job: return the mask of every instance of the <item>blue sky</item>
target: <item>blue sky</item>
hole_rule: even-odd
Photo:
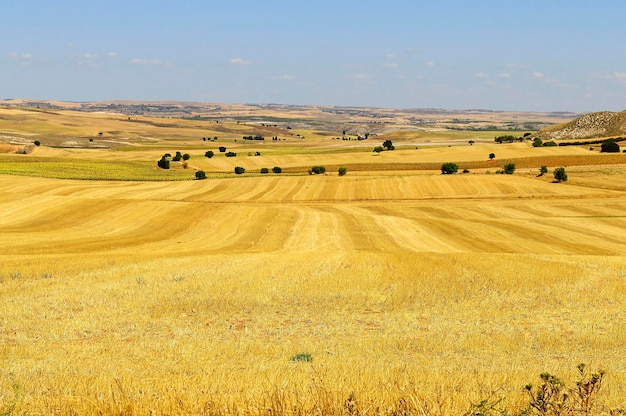
[[[553,111],[620,111],[626,108],[626,1],[499,0],[377,1],[363,0],[267,1],[63,1],[6,0],[0,3],[0,98],[31,98],[76,101],[115,100],[173,100],[230,103],[268,103],[405,108],[424,108]]]

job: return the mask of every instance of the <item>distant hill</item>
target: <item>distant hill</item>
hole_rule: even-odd
[[[626,110],[621,112],[610,112],[608,111],[589,113],[569,122],[548,127],[539,131],[538,136],[543,140],[559,140],[578,139],[599,138],[621,136],[626,135]]]

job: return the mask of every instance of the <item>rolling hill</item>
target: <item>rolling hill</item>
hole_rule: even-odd
[[[626,110],[619,112],[611,112],[607,111],[590,113],[568,122],[551,126],[543,129],[539,131],[538,136],[543,140],[555,140],[578,139],[599,138],[620,136],[626,134]]]

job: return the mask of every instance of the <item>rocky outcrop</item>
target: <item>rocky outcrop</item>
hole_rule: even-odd
[[[558,140],[581,139],[611,137],[626,135],[626,111],[618,112],[613,112],[605,111],[586,114],[572,121],[566,123],[555,125],[539,131],[538,136],[543,140]]]

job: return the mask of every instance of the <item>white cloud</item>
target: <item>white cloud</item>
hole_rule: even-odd
[[[162,65],[163,63],[161,60],[157,59],[134,58],[129,61],[130,64],[137,65]]]
[[[387,54],[385,57],[385,58],[391,60],[396,59],[399,57],[395,54]]]
[[[512,77],[510,73],[501,73],[497,75],[499,76],[497,77],[507,79]]]
[[[533,72],[532,77],[535,79],[544,79],[545,77],[545,75],[543,73],[539,72]]]
[[[15,52],[11,52],[7,54],[8,59],[12,61],[16,62],[23,66],[28,66],[32,64],[34,59],[34,56],[30,53],[25,53],[19,54]]]
[[[428,61],[424,63],[424,65],[430,67],[434,67],[435,65],[436,64],[432,61]]]
[[[478,78],[488,78],[489,76],[489,74],[484,72],[479,72],[474,75]]]
[[[365,74],[361,73],[357,73],[352,76],[353,79],[358,80],[368,80],[372,78],[370,75]]]
[[[532,78],[536,80],[544,83],[547,85],[554,87],[560,88],[564,88],[569,87],[569,85],[557,79],[548,77],[544,74],[541,72],[533,72],[532,74]]]
[[[384,67],[389,68],[397,68],[399,66],[398,63],[394,62],[386,62],[384,65]]]
[[[255,64],[254,63],[254,62],[240,58],[232,58],[234,59],[230,59],[229,63],[233,65],[246,66]]]
[[[108,51],[107,56],[113,58],[117,57],[117,53],[115,52],[109,52]]]

